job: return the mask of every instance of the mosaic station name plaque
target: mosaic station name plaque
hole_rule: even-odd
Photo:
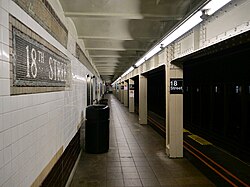
[[[14,85],[17,86],[49,87],[65,87],[68,75],[68,68],[69,60],[59,55],[52,51],[48,48],[27,35],[21,32],[17,29],[13,27],[13,49]]]

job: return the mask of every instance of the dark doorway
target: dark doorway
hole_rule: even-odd
[[[166,91],[165,83],[166,85],[165,74],[165,65],[163,65],[143,75],[147,77],[147,97],[148,117],[148,122],[153,128],[163,136],[165,137],[166,129],[166,122],[165,124],[166,118]]]
[[[201,136],[234,155],[248,162],[250,157],[249,119],[250,83],[250,78],[249,74],[250,70],[250,66],[248,61],[250,50],[250,42],[236,46],[223,50],[217,52],[211,55],[206,54],[202,57],[189,59],[183,63],[184,85],[184,128],[193,132]]]

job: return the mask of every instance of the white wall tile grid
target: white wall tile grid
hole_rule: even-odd
[[[71,46],[78,40],[73,37],[75,33],[71,34],[70,40],[71,48],[69,51],[66,49],[12,1],[6,0],[0,0],[0,186],[30,186],[45,167],[61,147],[65,149],[77,131],[77,127],[85,115],[86,101],[86,75],[91,73],[72,55],[74,48]],[[76,75],[77,79],[72,77],[72,86],[69,91],[10,96],[10,82],[9,45],[9,24],[8,17],[9,13],[16,17],[25,24],[69,57],[72,68],[72,75]],[[61,19],[64,20],[63,16]]]

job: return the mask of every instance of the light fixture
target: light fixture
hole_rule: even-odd
[[[191,29],[197,25],[201,22],[202,22],[204,16],[204,12],[205,12],[207,16],[211,15],[225,5],[231,1],[231,0],[212,0],[208,3],[202,8],[197,12],[182,22],[179,27],[178,27],[171,33],[165,37],[161,43],[163,47],[164,47],[171,43],[178,38]]]
[[[137,61],[134,66],[138,67],[139,66],[163,49],[168,45],[184,34],[197,25],[203,20],[204,16],[204,11],[208,17],[218,10],[231,1],[232,0],[211,0],[203,6],[198,9],[184,20],[169,33],[159,42]],[[128,70],[122,75],[122,76],[126,76]],[[133,69],[129,71],[130,73]]]
[[[130,72],[134,70],[134,67],[132,65],[128,70],[121,75],[121,77],[123,77],[130,73]]]
[[[210,15],[211,15],[222,7],[230,2],[232,0],[218,0],[220,1],[216,0],[211,0],[210,2],[205,5],[202,9],[206,9],[207,10],[207,14]]]
[[[136,67],[140,66],[140,65],[163,49],[168,45],[181,36],[195,26],[201,22],[203,20],[199,17],[203,14],[200,12],[201,11],[197,12],[193,15],[188,18],[184,21],[177,27],[171,32],[163,38],[163,40],[146,53],[143,57],[138,60],[135,64]]]
[[[198,11],[183,22],[173,31],[163,39],[161,43],[163,48],[164,47],[165,47],[174,41],[185,33],[191,29],[195,26],[199,24],[199,23],[203,20],[199,17],[203,14],[199,11]]]
[[[122,78],[120,77],[118,78],[111,84],[112,86]]]
[[[207,13],[208,10],[207,9],[203,9],[201,10],[202,14],[200,17],[203,21],[204,20],[208,18],[209,16]]]
[[[212,0],[209,2],[201,8],[194,13],[188,17],[183,21],[175,28],[163,38],[163,40],[151,49],[135,63],[136,68],[137,67],[153,56],[157,53],[162,49],[174,41],[188,31],[197,25],[202,21],[201,16],[203,15],[204,9],[208,15],[211,15],[225,5],[231,1],[231,0]]]
[[[159,44],[157,45],[151,50],[146,54],[144,59],[147,60],[149,59],[156,54],[161,50],[161,45]]]
[[[135,64],[136,67],[140,66],[143,62],[144,63],[145,60],[142,58],[138,60]]]

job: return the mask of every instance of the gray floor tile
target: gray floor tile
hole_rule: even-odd
[[[134,186],[132,187],[138,186],[142,186],[141,180],[139,179],[124,179],[125,186]]]
[[[125,179],[139,179],[140,177],[138,173],[136,172],[133,172],[129,173],[123,173],[124,180]]]
[[[123,173],[121,172],[108,172],[107,175],[107,180],[114,179],[123,179]]]
[[[135,168],[135,163],[132,161],[122,161],[121,164],[121,166],[134,166]]]
[[[122,169],[123,173],[133,173],[137,172],[137,170],[135,166],[122,166]]]
[[[156,187],[160,186],[160,184],[156,178],[152,178],[154,179],[151,178],[149,179],[141,179],[143,186],[147,186]]]
[[[140,178],[145,179],[145,178],[149,179],[156,178],[155,174],[153,173],[155,172],[149,171],[140,171],[138,172],[140,177]]]
[[[149,163],[146,161],[135,161],[136,168],[137,167],[144,166],[145,167],[149,167]]]
[[[107,167],[107,172],[122,172],[122,170],[121,166],[110,166],[112,167]]]
[[[124,182],[123,179],[109,179],[111,180],[107,180],[107,187],[123,187],[124,186]]]
[[[195,186],[207,187],[211,187],[215,185],[201,173],[186,159],[169,159],[165,153],[165,139],[155,132],[150,126],[138,124],[138,115],[128,112],[128,108],[123,106],[113,95],[106,95],[109,101],[110,113],[110,139],[109,150],[107,153],[99,154],[88,154],[84,152],[84,149],[77,167],[71,182],[71,187],[94,187],[135,186],[150,186],[154,187],[161,186],[171,186],[175,187],[188,186],[197,187]]]

